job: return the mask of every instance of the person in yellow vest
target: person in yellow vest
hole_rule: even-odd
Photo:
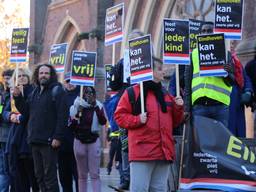
[[[107,138],[110,143],[109,157],[109,161],[107,167],[107,172],[109,176],[111,172],[114,159],[115,157],[115,162],[122,166],[121,159],[122,161],[121,154],[121,142],[119,137],[120,135],[119,130],[113,132],[112,133],[110,128],[108,128],[108,138]]]
[[[220,122],[225,126],[228,127],[229,112],[230,96],[232,88],[232,84],[234,81],[233,67],[231,62],[228,62],[232,59],[228,59],[227,65],[225,63],[224,70],[228,71],[228,76],[224,77],[199,77],[199,63],[198,50],[197,48],[192,51],[191,58],[191,65],[185,67],[185,116],[187,120],[191,115],[198,115],[203,116],[214,119]],[[201,26],[201,34],[208,34],[213,33],[213,23],[207,22]]]

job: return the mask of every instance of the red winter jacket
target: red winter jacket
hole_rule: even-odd
[[[175,157],[174,140],[172,135],[173,127],[177,127],[181,123],[183,119],[183,106],[178,106],[175,104],[174,97],[166,93],[165,95],[165,99],[167,106],[167,113],[163,113],[160,106],[157,102],[156,98],[152,91],[149,90],[147,96],[146,102],[147,114],[147,120],[146,124],[141,124],[139,115],[136,116],[132,114],[132,107],[130,103],[127,91],[125,91],[120,100],[116,109],[115,114],[115,119],[118,125],[123,128],[128,129],[129,161],[165,160],[173,160]],[[139,94],[139,84],[134,86],[135,97],[137,98]]]

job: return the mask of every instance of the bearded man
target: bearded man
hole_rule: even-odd
[[[65,114],[66,114],[63,102],[64,95],[64,91],[60,83],[58,83],[55,69],[50,64],[44,64],[37,66],[33,75],[33,82],[35,87],[30,96],[25,100],[22,94],[22,87],[16,87],[13,92],[16,107],[20,113],[24,116],[27,121],[28,141],[31,147],[37,181],[42,192],[58,192],[59,190],[57,176],[57,150],[60,146],[63,135],[64,128],[67,121]]]

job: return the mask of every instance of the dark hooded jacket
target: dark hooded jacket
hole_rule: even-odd
[[[68,121],[66,121],[65,124],[64,136],[62,144],[60,148],[61,151],[66,152],[73,152],[73,148],[74,136],[73,132],[68,126]],[[75,89],[70,91],[66,90],[64,91],[66,92],[64,101],[65,105],[66,111],[67,112],[65,118],[67,118],[68,120],[69,114],[69,108],[73,105],[74,101],[75,100],[78,95],[79,97],[80,90],[80,86],[77,86]]]
[[[10,91],[8,90],[6,90],[1,93],[0,94],[1,99],[0,103],[2,110],[1,108],[0,119],[0,140],[1,144],[3,141],[3,143],[7,142],[7,140],[10,128],[10,123],[5,121],[4,122],[4,118],[5,114],[3,113],[5,108],[6,108],[10,100]]]
[[[6,106],[3,113],[4,114],[3,117],[6,122],[10,123],[10,130],[6,146],[6,153],[8,154],[12,152],[13,151],[12,148],[15,147],[15,152],[16,152],[21,155],[28,154],[32,153],[31,152],[30,148],[27,143],[27,126],[26,128],[27,122],[22,115],[19,118],[20,123],[19,124],[13,123],[10,122],[10,117],[12,113],[11,110],[11,101],[9,101]],[[28,95],[32,92],[33,88],[31,85],[29,85],[24,87],[24,98],[27,99]]]
[[[31,144],[51,144],[52,140],[55,139],[62,140],[63,138],[65,124],[67,121],[65,114],[67,109],[65,109],[64,103],[65,93],[63,89],[61,84],[57,82],[51,82],[45,87],[41,94],[40,91],[40,86],[36,86],[35,88],[29,96],[27,100],[26,100],[21,96],[15,98],[15,105],[18,110],[24,117],[28,122],[27,127],[28,125],[28,142]]]

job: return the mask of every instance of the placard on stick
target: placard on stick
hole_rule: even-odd
[[[216,0],[215,11],[215,27],[214,32],[219,33],[225,33],[225,38],[227,39],[240,40],[242,37],[242,29],[243,9],[243,0],[224,0],[226,1],[220,0]]]
[[[151,80],[153,79],[152,60],[152,54],[151,37],[150,35],[146,35],[138,38],[133,39],[129,41],[129,50],[130,64],[131,80],[131,84],[135,84],[141,82]]]
[[[190,43],[189,41],[190,47],[190,52],[197,47],[197,36],[200,35],[201,31],[201,28],[204,23],[207,23],[204,21],[192,19],[189,19],[189,35]]]
[[[163,57],[164,64],[181,64],[188,65],[190,64],[189,49],[189,21],[183,20],[178,20],[164,19],[163,21],[164,33],[163,38],[164,36],[163,42],[164,46]]]
[[[12,34],[12,39],[11,48],[10,61],[11,63],[15,63],[26,62],[27,58],[27,50],[28,36],[29,28],[14,28]]]
[[[64,72],[65,65],[66,61],[66,57],[67,53],[68,45],[67,43],[64,43],[60,44],[55,44],[51,46],[49,62],[52,66],[53,65],[57,72]]]
[[[110,77],[110,72],[112,68],[112,65],[110,64],[105,64],[105,90],[107,93],[112,91],[109,84],[110,84],[110,80],[111,76]]]
[[[130,71],[130,60],[129,53],[129,49],[125,49],[124,51],[123,66],[123,82],[126,83],[127,83],[128,76],[129,78],[131,74]]]
[[[71,78],[70,83],[72,84],[84,86],[93,86],[95,85],[95,81],[96,63],[96,52],[89,52],[77,51],[73,51],[72,58]]]
[[[200,68],[200,76],[225,76],[228,74],[227,73],[224,69],[224,65],[226,62],[226,58],[225,41],[224,34],[210,34],[208,35],[202,35],[198,36],[198,53]]]
[[[123,32],[124,14],[124,3],[121,3],[106,10],[105,27],[105,44],[106,46],[114,44],[123,40]]]

